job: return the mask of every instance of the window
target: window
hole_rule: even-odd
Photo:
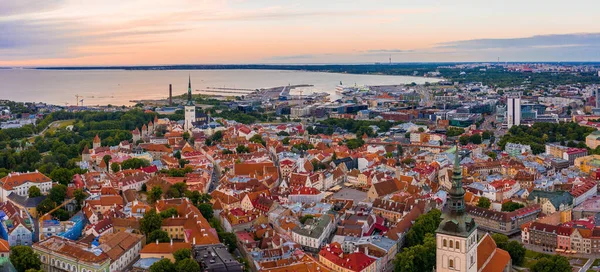
[[[459,241],[456,241],[455,245],[456,249],[460,249],[460,246]]]
[[[447,241],[445,238],[443,241],[443,247],[447,247]]]
[[[454,260],[453,259],[449,259],[449,265],[448,263],[449,268],[454,268]]]
[[[452,248],[453,248],[453,242],[451,241],[449,241],[449,247]]]

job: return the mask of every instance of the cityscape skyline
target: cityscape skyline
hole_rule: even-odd
[[[578,1],[580,5],[555,1],[539,1],[491,3],[480,3],[476,1],[458,1],[451,3],[435,1],[421,1],[415,4],[404,1],[332,1],[323,4],[318,1],[194,1],[180,0],[167,3],[160,1],[107,1],[97,3],[66,0],[46,1],[24,0],[0,2],[0,26],[6,38],[0,40],[0,66],[43,66],[146,65],[211,63],[231,64],[236,63],[361,63],[386,62],[391,58],[393,62],[431,62],[502,61],[600,61],[600,27],[595,23],[594,12],[600,5],[592,1]]]

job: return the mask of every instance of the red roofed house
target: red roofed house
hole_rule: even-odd
[[[319,261],[332,270],[342,272],[374,272],[376,269],[376,259],[370,257],[366,254],[362,252],[355,252],[347,254],[344,254],[339,243],[334,242],[334,243],[328,245],[321,249],[319,253]]]
[[[325,194],[319,190],[315,188],[302,186],[303,187],[294,187],[290,193],[287,199],[291,202],[310,203],[316,203],[320,202],[323,198]]]
[[[0,180],[1,185],[0,190],[0,199],[2,202],[7,200],[7,196],[12,193],[15,193],[20,196],[28,196],[28,191],[30,187],[35,186],[41,190],[42,194],[46,194],[50,190],[52,186],[52,180],[48,177],[43,174],[36,171],[36,172],[27,173],[23,173],[15,172],[9,174],[5,177]]]

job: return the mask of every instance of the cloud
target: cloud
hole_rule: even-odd
[[[538,35],[529,37],[519,38],[489,39],[479,39],[455,41],[440,43],[435,46],[436,48],[447,49],[472,50],[501,49],[519,49],[542,48],[554,48],[577,47],[600,46],[600,33],[577,33],[573,34]]]
[[[305,54],[299,54],[297,55],[288,55],[274,56],[264,59],[266,61],[273,61],[292,60],[300,60],[313,59],[321,55]],[[327,54],[322,54],[325,55],[329,55]]]
[[[62,6],[65,1],[61,0],[19,0],[13,1],[9,0],[0,1],[0,17],[7,16],[26,14],[34,13],[43,12],[54,10]]]

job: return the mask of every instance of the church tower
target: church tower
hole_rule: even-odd
[[[190,75],[188,85],[188,99],[186,104],[184,108],[185,110],[185,119],[184,130],[186,131],[190,131],[193,127],[193,122],[195,121],[196,115],[196,107],[193,102],[192,98],[191,77]]]
[[[455,159],[452,177],[452,186],[448,193],[448,197],[446,207],[442,214],[442,221],[436,232],[436,271],[442,271],[477,272],[477,227],[475,221],[465,213],[465,203],[464,199],[465,191],[462,186],[462,171],[459,163],[460,161],[459,146],[456,147]]]

